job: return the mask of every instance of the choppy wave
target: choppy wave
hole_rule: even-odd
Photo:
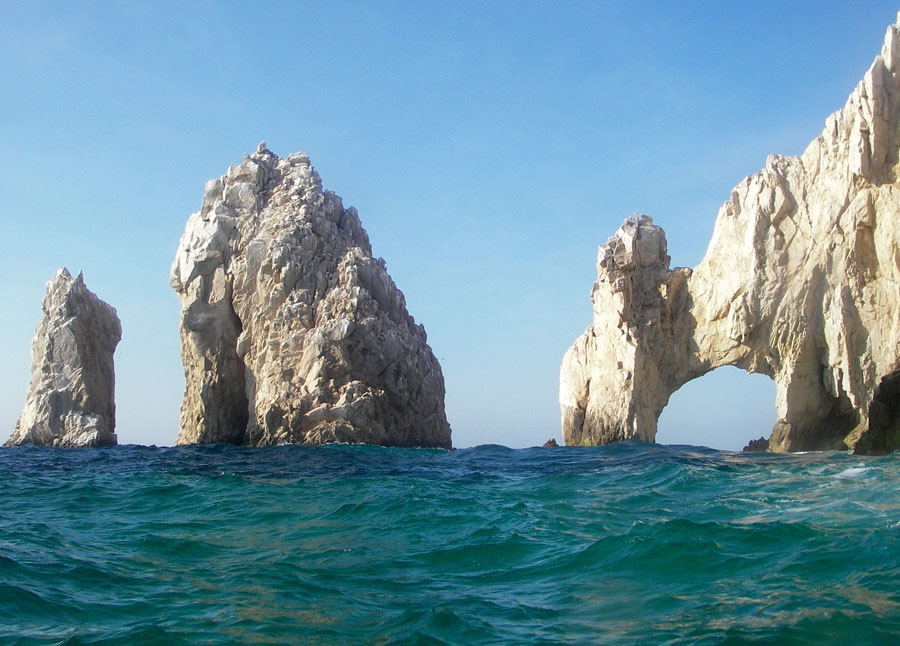
[[[897,457],[862,458],[838,452],[795,455],[738,454],[698,448],[628,443],[606,447],[513,450],[493,445],[451,452],[354,446],[245,448],[222,446],[171,448],[139,447],[70,451],[28,447],[0,451],[0,642],[14,644],[604,644],[635,643],[703,644],[778,643],[892,643],[900,633],[900,462]]]

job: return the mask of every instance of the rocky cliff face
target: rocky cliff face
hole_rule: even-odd
[[[72,448],[116,445],[115,432],[114,373],[113,353],[121,337],[121,326],[115,310],[86,288],[81,273],[74,279],[65,268],[60,268],[48,284],[42,305],[43,315],[32,342],[32,376],[26,397],[26,405],[6,446],[33,444]]]
[[[889,26],[882,50],[842,110],[828,117],[824,131],[800,157],[770,156],[763,170],[739,183],[719,212],[706,256],[695,269],[669,269],[664,232],[647,217],[629,219],[599,251],[593,323],[564,356],[560,380],[563,434],[567,444],[598,444],[633,438],[654,441],[657,418],[673,392],[688,381],[725,364],[772,376],[776,384],[777,421],[768,444],[771,451],[856,448],[860,452],[882,452],[900,448],[900,186],[897,176],[900,153],[900,26]]]
[[[404,296],[388,276],[383,259],[373,259],[370,243],[354,208],[346,208],[332,191],[323,191],[321,179],[303,153],[280,159],[262,144],[253,155],[206,185],[201,210],[190,216],[171,269],[171,282],[181,301],[182,357],[187,381],[178,444],[224,442],[255,445],[294,443],[360,442],[396,446],[451,447],[450,430],[444,411],[444,380],[438,363],[427,343],[425,331],[407,312]]]

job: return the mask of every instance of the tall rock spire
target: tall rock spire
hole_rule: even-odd
[[[117,440],[115,433],[114,371],[113,354],[123,332],[114,308],[102,301],[86,287],[81,274],[73,278],[66,268],[60,268],[48,283],[42,305],[43,313],[32,342],[32,375],[26,398],[26,405],[6,446],[33,444],[72,448],[116,445]]]

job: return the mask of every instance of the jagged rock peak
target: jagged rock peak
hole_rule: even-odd
[[[116,445],[117,440],[115,433],[114,372],[113,354],[122,334],[121,325],[114,308],[102,301],[85,286],[81,272],[74,279],[66,268],[60,268],[46,286],[46,294],[42,303],[43,315],[36,329],[32,344],[32,375],[26,398],[26,405],[6,446],[33,444],[72,448]]]
[[[604,246],[599,246],[597,263],[598,277],[592,291],[594,322],[566,353],[561,372],[560,400],[563,416],[563,437],[566,444],[603,444],[635,438],[652,442],[657,412],[654,406],[646,407],[646,402],[655,400],[658,383],[654,365],[645,359],[646,351],[651,348],[657,352],[668,342],[664,334],[669,330],[668,308],[661,287],[667,280],[669,259],[665,234],[647,215],[629,217]]]
[[[254,153],[205,186],[201,209],[189,218],[173,263],[170,282],[181,300],[182,357],[187,381],[178,444],[220,442],[256,445],[294,443],[361,442],[386,445],[450,447],[450,430],[444,410],[444,380],[438,363],[427,343],[425,331],[407,312],[405,298],[388,275],[383,259],[373,259],[370,242],[354,207],[344,208],[340,197],[324,188],[307,155],[299,152],[280,159],[262,141]]]
[[[827,119],[823,132],[800,157],[769,156],[763,170],[743,180],[720,209],[706,255],[696,268],[668,270],[664,232],[649,221],[629,219],[600,251],[592,324],[566,353],[559,376],[563,437],[568,444],[596,444],[635,438],[653,442],[658,418],[672,393],[686,382],[720,366],[732,365],[775,379],[777,421],[767,445],[772,452],[848,448],[875,453],[900,448],[900,236],[900,183],[896,180],[900,152],[900,26],[889,26],[881,52],[842,108]]]

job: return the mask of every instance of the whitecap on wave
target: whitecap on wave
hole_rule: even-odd
[[[849,468],[835,475],[835,477],[840,478],[861,478],[873,469],[869,467],[858,466]]]

